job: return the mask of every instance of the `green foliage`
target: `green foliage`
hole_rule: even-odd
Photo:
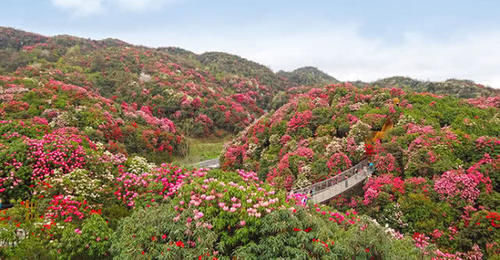
[[[58,254],[58,258],[63,259],[71,258],[90,259],[88,258],[97,259],[104,259],[109,258],[109,250],[111,246],[111,242],[112,230],[101,216],[97,214],[93,214],[84,221],[81,230],[81,234],[78,234],[76,229],[75,229],[70,225],[64,228],[60,242],[56,245],[60,250],[61,254]]]
[[[304,85],[305,86],[324,85],[329,84],[338,83],[339,81],[333,77],[314,67],[302,67],[295,70],[291,72],[280,71],[276,74],[287,79],[289,84],[293,86],[300,86]]]
[[[405,196],[400,198],[399,202],[401,209],[404,214],[404,221],[409,224],[408,228],[402,231],[411,233],[416,232],[420,232],[430,234],[435,229],[439,229],[444,230],[452,224],[453,220],[457,217],[459,213],[447,203],[443,202],[435,202],[423,194],[410,193]]]

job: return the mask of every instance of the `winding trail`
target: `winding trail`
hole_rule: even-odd
[[[198,162],[192,165],[198,168],[208,168],[212,169],[219,168],[220,166],[219,158],[215,158],[217,159],[212,159],[204,161]]]

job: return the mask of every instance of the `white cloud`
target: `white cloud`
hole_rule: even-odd
[[[157,10],[165,5],[180,1],[178,0],[51,0],[52,4],[58,8],[70,11],[73,15],[78,16],[88,16],[101,13],[106,10],[118,8],[125,11],[135,12],[139,12],[147,10]]]
[[[265,35],[244,34],[237,32],[230,33],[225,32],[206,34],[195,34],[187,32],[145,32],[141,35],[133,34],[116,35],[135,43],[156,46],[178,46],[199,53],[207,51],[223,51],[235,54],[271,67],[274,70],[289,70],[308,65],[315,66],[341,80],[357,80],[372,81],[385,77],[399,75],[425,80],[441,81],[450,78],[468,79],[500,89],[500,31],[479,31],[455,34],[445,38],[417,33],[406,33],[400,41],[387,42],[382,37],[367,37],[362,35],[356,26],[347,25],[340,27],[294,34],[281,34],[277,33]]]
[[[73,15],[80,16],[85,16],[102,12],[103,10],[102,0],[51,0],[52,4],[57,7],[62,9],[71,11]]]
[[[481,30],[451,33],[445,37],[414,32],[408,32],[398,40],[387,41],[381,36],[368,37],[362,34],[356,25],[348,24],[315,29],[305,32],[287,33],[274,31],[266,33],[264,29],[254,28],[246,30],[238,27],[238,30],[225,28],[216,29],[190,28],[182,27],[176,30],[153,27],[140,31],[113,32],[97,35],[101,38],[113,37],[137,44],[155,47],[177,46],[198,53],[209,51],[221,51],[235,54],[268,66],[274,70],[291,70],[304,66],[315,66],[340,80],[356,80],[371,81],[390,76],[407,76],[422,80],[442,81],[449,78],[468,79],[500,89],[500,30],[486,31]]]
[[[243,55],[269,65],[274,69],[285,69],[289,70],[306,65],[313,65],[342,80],[361,80],[370,81],[389,76],[400,75],[426,80],[444,80],[448,78],[464,78],[471,79],[484,84],[500,87],[500,32],[479,32],[466,35],[458,35],[449,39],[440,40],[429,36],[414,34],[409,34],[398,44],[385,42],[377,38],[366,38],[353,31],[336,30],[326,34],[310,33],[303,35],[294,35],[262,43],[258,48],[252,48],[238,51]]]
[[[165,5],[177,2],[176,0],[114,0],[114,1],[121,9],[129,11],[136,11],[153,10],[157,10],[157,9],[162,7]]]

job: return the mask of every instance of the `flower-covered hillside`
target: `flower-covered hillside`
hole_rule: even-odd
[[[186,145],[183,136],[172,121],[167,118],[157,117],[152,114],[149,107],[127,106],[121,105],[111,99],[104,98],[87,87],[81,87],[52,79],[46,80],[44,76],[29,78],[5,76],[0,76],[0,115],[5,122],[23,124],[43,125],[48,133],[60,129],[73,128],[79,129],[82,135],[94,142],[104,143],[108,149],[125,154],[139,154],[160,157],[165,159],[174,154],[183,154],[186,150]],[[16,134],[15,131],[1,133],[6,136]],[[7,147],[11,144],[4,143]]]
[[[429,92],[441,95],[448,95],[463,98],[469,98],[484,97],[500,95],[500,91],[497,89],[485,86],[474,82],[470,80],[466,80],[450,79],[440,82],[426,81],[422,81],[406,77],[400,77],[396,76],[382,79],[369,83],[370,85],[390,88],[394,87],[406,89],[417,92]],[[364,87],[367,83],[358,82],[354,83],[358,86]]]
[[[246,171],[230,172],[183,169],[169,164],[155,165],[140,157],[127,157],[112,153],[82,137],[76,129],[67,129],[45,134],[46,126],[26,126],[4,123],[2,130],[15,129],[20,134],[34,136],[16,146],[27,145],[28,155],[14,154],[6,164],[10,174],[2,180],[2,197],[11,199],[12,207],[0,210],[0,257],[5,258],[42,259],[50,258],[117,259],[205,259],[256,258],[263,259],[290,258],[336,258],[341,256],[387,258],[421,259],[425,254],[436,255],[436,250],[431,246],[422,251],[415,246],[411,237],[402,235],[352,210],[341,212],[325,206],[302,205],[297,197],[286,197],[286,191],[261,182],[255,173]]]
[[[254,172],[239,171],[238,173],[217,171],[203,172],[185,178],[182,186],[170,201],[149,200],[146,207],[136,209],[133,214],[122,221],[114,237],[111,251],[119,258],[127,259],[145,257],[175,259],[219,259],[239,258],[247,259],[306,258],[312,259],[335,258],[342,256],[381,257],[415,259],[424,255],[424,251],[418,250],[409,236],[405,237],[385,229],[377,223],[351,210],[344,213],[322,206],[299,206],[294,198],[287,198],[284,191],[260,182]],[[427,254],[435,254],[431,249]]]
[[[185,135],[200,136],[215,134],[220,130],[235,133],[243,129],[270,107],[271,101],[276,91],[283,90],[286,83],[282,81],[268,69],[255,63],[247,66],[236,56],[224,60],[234,62],[233,70],[228,70],[224,67],[216,66],[221,60],[206,58],[213,55],[199,55],[174,48],[162,48],[156,49],[130,45],[116,40],[93,41],[69,36],[43,37],[33,37],[29,34],[6,28],[0,28],[7,36],[4,44],[0,45],[5,61],[14,61],[0,64],[0,71],[20,77],[40,77],[42,81],[55,80],[93,90],[125,107],[145,107],[153,117],[171,119]],[[260,83],[261,79],[274,85],[265,85]],[[30,40],[23,42],[24,37]],[[269,73],[273,76],[271,81]]]
[[[400,89],[356,88],[345,83],[312,90],[305,94],[299,95],[273,113],[262,117],[225,148],[221,161],[224,168],[255,170],[261,178],[275,185],[288,189],[306,186],[339,173],[367,157],[367,150],[373,150],[373,154],[368,156],[376,170],[363,189],[349,198],[337,198],[333,202],[340,207],[354,207],[401,232],[411,234],[418,233],[422,238],[436,236],[423,240],[435,242],[443,252],[468,252],[477,244],[484,253],[497,254],[499,249],[498,214],[500,144],[500,119],[498,97],[474,99],[461,99],[424,93],[406,93]]]

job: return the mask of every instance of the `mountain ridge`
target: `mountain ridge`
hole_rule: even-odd
[[[234,54],[217,51],[208,51],[200,54],[178,47],[160,47],[154,48],[141,45],[134,45],[115,38],[107,38],[99,40],[73,36],[65,34],[52,36],[46,36],[13,28],[0,26],[0,32],[4,37],[0,36],[0,48],[13,47],[19,49],[34,44],[44,44],[50,39],[70,41],[74,44],[85,43],[95,46],[103,46],[107,47],[118,46],[124,46],[148,50],[155,50],[163,52],[181,59],[191,59],[191,63],[212,72],[238,75],[256,78],[264,84],[269,85],[277,85],[280,89],[293,86],[310,85],[333,84],[341,82],[333,76],[313,66],[305,66],[289,71],[280,70],[276,72],[257,62]],[[466,98],[470,98],[482,96],[500,95],[500,89],[480,84],[468,79],[448,79],[444,81],[433,81],[421,80],[405,76],[392,76],[368,82],[357,80],[349,80],[345,81],[361,88],[367,84],[376,85],[382,87],[398,87],[410,89],[417,92],[431,92],[437,94],[448,94]],[[11,40],[22,36],[23,40]],[[1,52],[0,57],[3,57]]]

